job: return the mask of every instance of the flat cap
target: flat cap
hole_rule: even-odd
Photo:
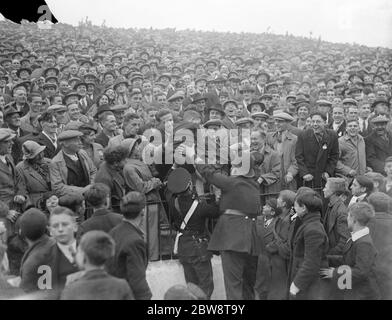
[[[219,119],[213,119],[208,121],[202,125],[206,128],[208,128],[210,126],[224,126],[223,122]]]
[[[265,112],[257,112],[252,114],[251,113],[251,118],[254,119],[258,118],[262,118],[266,120],[270,117],[269,114],[268,114]]]
[[[249,123],[253,124],[254,123],[253,119],[248,117],[243,117],[245,118],[241,118],[235,122],[235,125],[241,125]]]
[[[372,123],[387,123],[391,120],[384,115],[380,115],[376,117],[371,120]]]
[[[327,100],[317,100],[316,103],[316,105],[320,105],[331,106],[333,105],[333,103]]]
[[[48,111],[56,112],[67,111],[67,107],[63,105],[54,105],[50,106],[47,110]]]
[[[347,98],[342,101],[343,106],[344,104],[348,104],[357,105],[357,101],[355,99],[349,98]]]
[[[185,95],[183,91],[182,92],[181,90],[176,92],[167,99],[168,102],[171,102],[178,99],[184,99]]]
[[[61,141],[69,140],[72,139],[83,136],[83,133],[79,132],[81,131],[71,130],[65,130],[58,136],[58,140]]]
[[[285,112],[280,111],[278,112],[273,114],[273,118],[278,120],[282,120],[292,122],[295,120],[291,115]]]

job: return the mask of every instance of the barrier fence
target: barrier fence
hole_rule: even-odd
[[[150,207],[153,205],[157,205],[161,207],[158,211],[158,230],[154,230],[157,232],[158,236],[159,260],[170,260],[177,259],[177,256],[173,252],[175,238],[177,234],[177,230],[174,229],[173,222],[173,216],[172,212],[173,208],[166,200],[161,200],[157,201],[149,201],[146,203],[145,218],[144,216],[145,226],[144,230],[147,249],[150,245],[150,236],[149,221]],[[208,219],[206,227],[211,233],[217,220]],[[273,193],[266,193],[260,194],[261,199],[262,198],[274,196],[278,197],[280,192]],[[168,225],[161,225],[162,218],[161,215],[166,213],[168,220]],[[211,194],[207,194],[203,195],[199,195],[198,198],[203,201],[204,200],[206,201],[210,198]],[[316,191],[321,193],[323,188],[316,188],[312,187],[312,189]],[[166,210],[162,210],[162,208],[167,208],[167,214]],[[261,207],[260,212],[261,214]]]

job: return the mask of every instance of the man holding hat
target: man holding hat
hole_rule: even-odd
[[[391,120],[384,115],[379,115],[371,120],[374,127],[373,132],[365,138],[366,150],[366,154],[367,166],[371,168],[373,171],[378,172],[382,174],[384,173],[384,165],[386,157],[392,156],[392,134],[387,131],[387,126],[390,121]]]
[[[50,166],[50,173],[52,188],[58,197],[60,197],[68,193],[83,193],[94,181],[96,172],[96,168],[92,161],[84,150],[82,150],[82,143],[80,137],[84,135],[80,131],[72,130],[65,130],[58,137],[58,141],[61,146],[61,150],[52,160]]]

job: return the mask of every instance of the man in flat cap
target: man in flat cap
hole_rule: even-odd
[[[387,131],[387,126],[391,119],[384,115],[380,115],[370,120],[374,126],[374,130],[370,135],[365,138],[366,148],[366,154],[367,166],[371,168],[373,171],[378,172],[382,174],[384,173],[384,163],[386,158],[392,155],[392,134]]]
[[[50,174],[52,187],[58,197],[60,197],[68,193],[77,193],[81,194],[88,189],[90,185],[94,182],[96,172],[96,168],[93,163],[93,162],[82,148],[82,143],[80,137],[84,135],[79,131],[73,130],[65,130],[58,137],[58,141],[61,146],[61,150],[52,160],[50,166]]]
[[[298,167],[295,155],[295,151],[297,140],[297,136],[289,131],[289,125],[295,119],[287,113],[283,112],[278,112],[273,115],[273,119],[275,120],[276,132],[269,134],[267,138],[267,141],[280,156],[281,162],[281,173],[280,177],[281,191],[286,189],[294,191],[296,190],[296,180],[295,178],[298,172]]]

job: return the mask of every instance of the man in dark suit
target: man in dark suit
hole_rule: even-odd
[[[61,149],[59,144],[57,140],[57,133],[58,125],[55,117],[53,113],[49,112],[44,112],[38,119],[39,124],[42,130],[39,134],[31,134],[26,136],[21,139],[22,143],[26,141],[31,140],[36,142],[40,145],[45,146],[44,155],[45,158],[52,159]]]
[[[351,232],[351,237],[347,242],[343,251],[343,257],[336,257],[329,259],[331,268],[322,268],[320,274],[328,279],[332,279],[332,285],[337,287],[341,290],[343,290],[344,300],[376,300],[380,298],[379,288],[377,283],[375,267],[377,252],[372,240],[368,226],[369,221],[374,218],[375,214],[373,207],[366,203],[362,202],[352,205],[349,209],[347,221],[349,229]],[[348,281],[338,281],[345,274],[349,276],[351,286],[347,287],[341,287],[345,284],[347,285]],[[350,272],[347,271],[349,268]]]
[[[100,230],[105,232],[109,232],[112,229],[122,221],[122,216],[119,214],[111,212],[108,208],[110,204],[110,190],[108,186],[102,183],[96,183],[91,186],[84,194],[85,201],[88,207],[92,207],[94,211],[92,216],[81,224],[78,229],[78,238],[89,231],[96,230]]]
[[[322,188],[326,179],[334,175],[335,170],[339,155],[339,146],[337,134],[330,129],[325,129],[326,117],[323,113],[315,112],[311,115],[312,123],[312,128],[305,130],[298,136],[298,140],[296,146],[296,157],[299,169],[299,177],[304,181],[299,181],[300,185],[305,185],[312,186],[315,188]]]
[[[392,134],[387,131],[387,126],[390,119],[384,115],[380,115],[372,119],[372,124],[374,125],[374,129],[372,133],[366,137],[365,141],[366,147],[366,154],[367,166],[371,168],[374,171],[379,173],[384,174],[384,169],[385,159],[390,156],[392,156]]]
[[[143,233],[139,226],[142,218],[142,213],[146,205],[146,199],[144,194],[137,192],[130,192],[121,200],[121,211],[124,217],[123,221],[115,227],[109,233],[115,241],[116,247],[114,258],[108,262],[108,270],[110,274],[116,277],[127,280],[127,281],[133,292],[136,300],[151,300],[152,294],[146,279],[146,270],[148,262],[148,258],[147,247],[143,237]]]
[[[322,201],[318,193],[311,191],[305,191],[296,198],[294,206],[299,223],[295,225],[294,230],[289,239],[289,243],[291,250],[289,266],[289,279],[288,283],[289,287],[289,294],[291,299],[308,300],[315,300],[324,299],[326,294],[326,283],[319,279],[319,272],[320,268],[328,266],[326,255],[328,248],[328,238],[324,228],[321,222]]]

